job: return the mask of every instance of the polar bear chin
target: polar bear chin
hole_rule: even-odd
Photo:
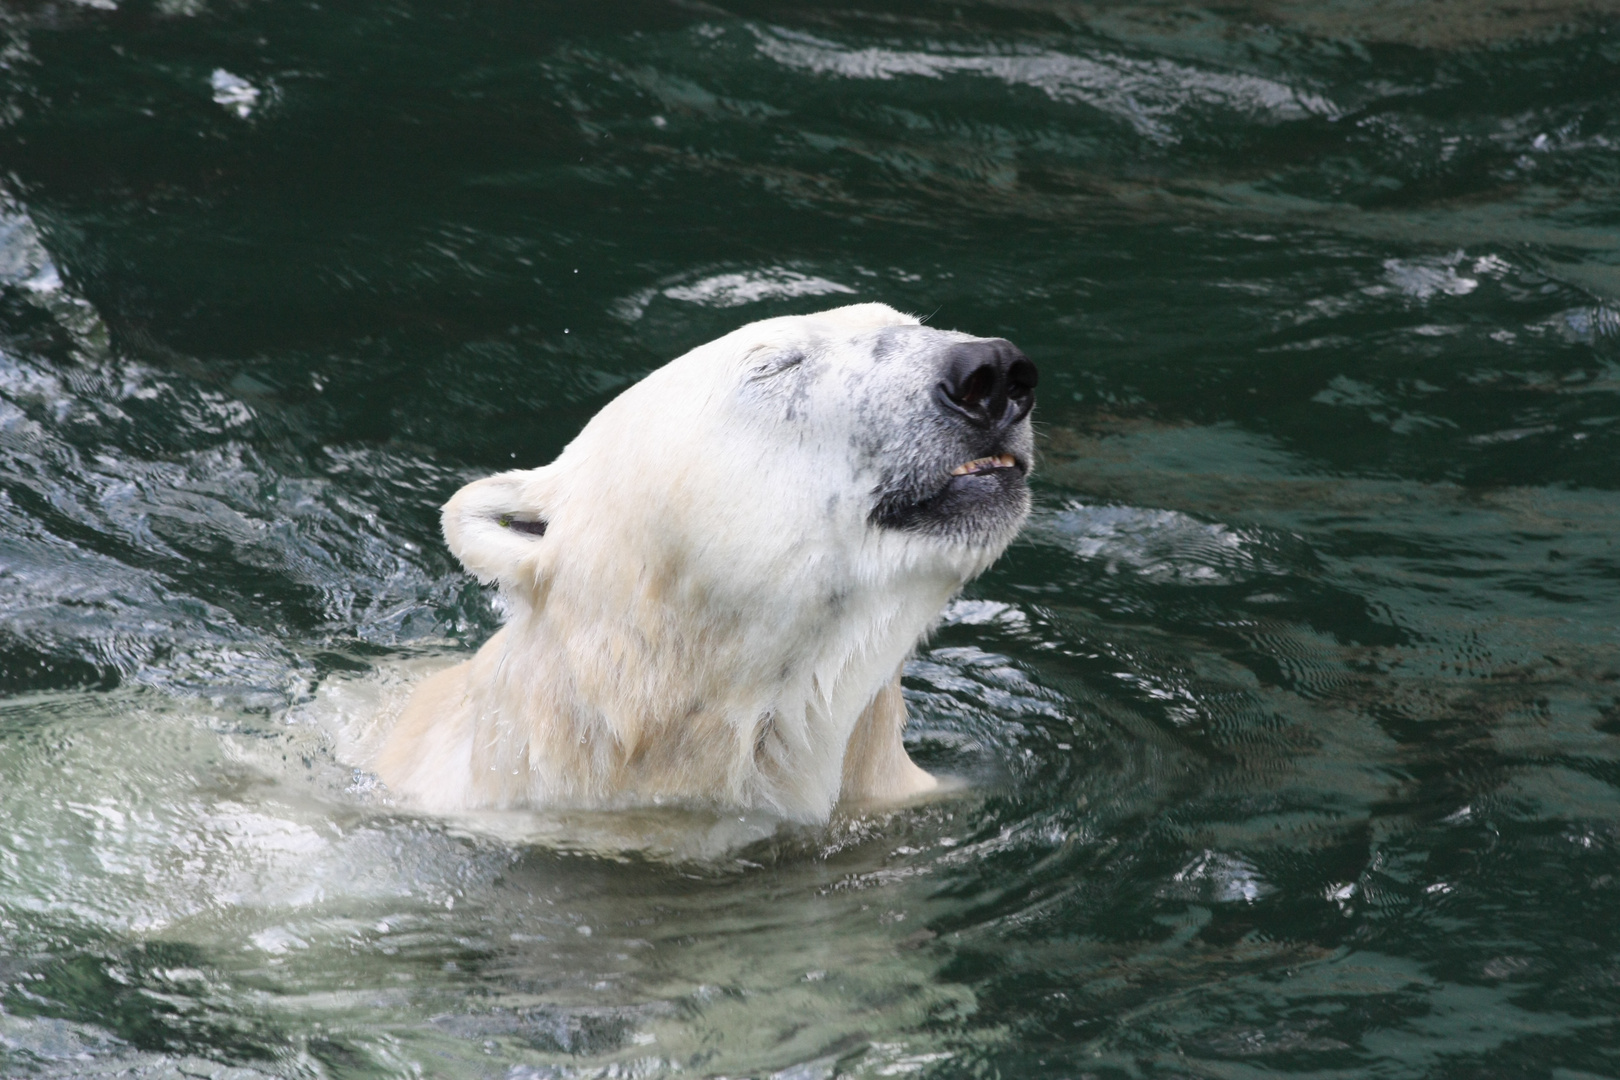
[[[677,802],[764,810],[799,821],[825,821],[836,806],[904,801],[938,786],[904,751],[900,666],[952,595],[1006,548],[1027,514],[1033,366],[1007,342],[930,329],[882,304],[866,304],[750,324],[659,369],[609,403],[549,466],[488,476],[459,490],[442,512],[446,543],[471,572],[502,589],[511,617],[472,659],[428,678],[417,690],[372,765],[394,795],[428,810],[528,807],[602,808]]]

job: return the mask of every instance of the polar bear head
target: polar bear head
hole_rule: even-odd
[[[797,818],[824,818],[838,794],[840,764],[855,719],[885,685],[952,594],[1004,550],[1028,514],[1035,366],[1008,342],[934,329],[878,303],[755,322],[687,353],[623,392],[597,414],[553,462],[541,468],[501,473],[467,485],[443,509],[448,547],[480,580],[499,583],[512,615],[502,636],[502,685],[479,706],[496,728],[528,741],[521,773],[527,800],[598,802],[613,794],[602,785],[641,785],[638,797],[684,796],[710,754],[728,758],[715,799],[767,806]],[[606,778],[550,767],[544,746],[590,745]],[[665,760],[658,778],[626,779],[625,762]]]

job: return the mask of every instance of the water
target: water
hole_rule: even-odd
[[[932,1077],[1597,1076],[1620,1073],[1620,17],[1603,0],[1514,3],[960,4],[278,3],[14,3],[0,25],[0,1073],[10,1076]],[[456,568],[437,537],[436,506],[469,478],[547,459],[616,391],[664,360],[750,318],[879,299],[952,327],[1013,338],[1042,366],[1037,511],[1025,538],[958,602],[906,672],[914,756],[967,784],[949,800],[811,831],[699,813],[426,819],[400,810],[334,753],[333,725],[359,724],[499,625],[490,600]]]

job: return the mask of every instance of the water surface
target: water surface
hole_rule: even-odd
[[[1580,1077],[1620,1075],[1620,11],[1594,2],[931,3],[83,2],[15,2],[0,16],[0,1073],[17,1076],[878,1077]],[[441,547],[436,508],[459,484],[498,468],[543,464],[618,390],[672,356],[750,319],[879,299],[949,327],[1012,338],[1042,367],[1036,512],[1026,536],[958,601],[906,671],[914,756],[969,783],[950,800],[807,831],[717,814],[415,816],[334,754],[331,730],[397,700],[415,672],[477,647],[500,616]]]

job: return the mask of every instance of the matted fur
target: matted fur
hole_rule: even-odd
[[[901,800],[933,788],[936,781],[912,763],[900,743],[906,712],[898,687],[900,665],[952,594],[1002,552],[1028,512],[1023,483],[1000,506],[930,530],[882,529],[870,520],[883,493],[943,482],[967,451],[933,398],[943,349],[976,338],[931,329],[879,303],[755,322],[672,361],[617,397],[548,466],[498,474],[465,486],[444,506],[443,529],[449,548],[481,581],[498,583],[510,608],[509,622],[470,659],[423,682],[378,755],[374,767],[392,791],[430,810],[526,806],[607,807],[681,800],[766,809],[800,821],[825,821],[838,801]],[[1027,468],[1031,442],[1026,419],[1003,440]]]

